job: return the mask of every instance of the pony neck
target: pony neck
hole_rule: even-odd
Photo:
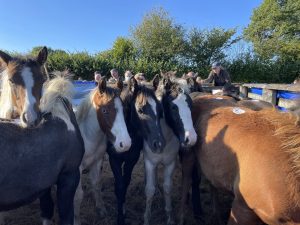
[[[14,109],[11,86],[10,85],[8,79],[8,75],[6,71],[6,70],[2,73],[1,86],[0,107],[0,118],[11,119]]]
[[[88,98],[83,100],[82,104],[79,107],[75,114],[78,122],[79,128],[80,130],[85,143],[90,139],[89,143],[93,143],[96,145],[107,137],[100,127],[97,117],[96,110],[93,106],[90,99],[89,95]]]

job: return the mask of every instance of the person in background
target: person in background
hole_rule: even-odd
[[[125,78],[124,82],[128,83],[130,79],[133,75],[131,72],[132,71],[127,70],[124,75],[125,77]]]
[[[111,78],[109,79],[109,83],[116,83],[119,79],[119,74],[117,69],[113,69],[109,72],[111,73]]]
[[[226,83],[231,84],[231,81],[230,76],[227,71],[223,68],[219,62],[216,62],[212,64],[212,70],[209,75],[208,78],[201,81],[202,85],[204,83],[213,83],[214,86],[224,86]]]
[[[100,72],[99,71],[95,71],[94,74],[94,80],[96,85],[98,85],[98,81],[100,80],[102,76]]]

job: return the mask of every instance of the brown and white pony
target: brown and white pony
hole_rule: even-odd
[[[234,194],[234,198],[228,225],[246,225],[265,224],[275,225],[279,224],[300,225],[300,129],[296,122],[297,118],[292,115],[283,114],[273,110],[253,111],[249,109],[226,106],[221,107],[209,98],[199,97],[193,100],[193,106],[192,115],[198,138],[196,145],[192,148],[201,167],[202,172],[215,188],[228,191]]]
[[[106,78],[102,77],[97,80],[98,85],[81,103],[78,107],[76,112],[76,116],[84,142],[85,148],[85,153],[80,167],[81,171],[88,170],[92,186],[92,190],[96,201],[96,208],[100,214],[105,214],[106,210],[102,199],[100,182],[103,157],[107,148],[107,142],[109,141],[117,152],[123,152],[128,151],[131,146],[131,140],[125,122],[122,102],[120,98],[120,94],[123,88],[123,83],[119,80],[115,86],[111,86],[107,85]],[[75,197],[75,225],[80,225],[80,207],[83,197],[83,192],[81,182],[77,189]]]
[[[25,127],[31,127],[36,125],[40,120],[40,111],[39,106],[42,93],[43,84],[46,78],[45,71],[43,66],[47,59],[47,48],[43,47],[35,59],[27,58],[11,57],[10,55],[0,51],[0,63],[3,68],[1,76],[1,85],[0,108],[0,118],[11,119],[14,117],[20,117],[21,125]]]

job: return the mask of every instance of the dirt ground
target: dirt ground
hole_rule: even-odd
[[[116,208],[116,198],[114,192],[114,179],[107,159],[105,160],[103,170],[103,186],[102,190],[104,202],[107,210],[107,215],[104,217],[100,217],[95,210],[95,203],[91,192],[89,188],[89,183],[86,175],[83,175],[83,186],[85,193],[83,202],[81,208],[81,217],[82,225],[112,225],[116,224],[117,213]],[[145,206],[144,181],[144,172],[143,159],[142,156],[133,171],[132,178],[127,194],[126,211],[126,224],[131,225],[142,225]],[[39,206],[38,200],[30,205],[11,211],[5,213],[4,225],[41,225]],[[211,209],[211,200],[208,191],[207,183],[202,182],[200,187],[201,193],[201,202],[204,213],[205,216],[200,220],[196,220],[193,215],[191,202],[187,210],[186,221],[185,225],[211,225],[210,219]],[[152,210],[151,224],[160,225],[166,225],[166,218],[164,208],[164,202],[162,184],[162,166],[158,170],[158,180],[159,184],[153,201]],[[173,203],[173,212],[175,216],[176,222],[178,222],[181,187],[181,166],[178,161],[174,176],[174,183],[172,199]],[[57,213],[54,219],[54,225],[58,224]],[[228,198],[225,197],[226,201],[229,202]]]

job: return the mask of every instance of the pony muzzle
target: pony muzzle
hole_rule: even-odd
[[[114,145],[115,150],[118,152],[125,152],[129,150],[131,146],[131,138],[128,136],[127,138],[121,139],[116,138],[116,139],[113,145]]]
[[[191,131],[185,131],[184,138],[181,139],[181,146],[185,148],[190,147],[191,147],[196,143],[197,139],[197,135],[195,131],[193,130]]]
[[[41,113],[32,112],[28,111],[26,111],[22,113],[20,118],[21,124],[24,127],[34,127],[38,125],[41,120]]]

